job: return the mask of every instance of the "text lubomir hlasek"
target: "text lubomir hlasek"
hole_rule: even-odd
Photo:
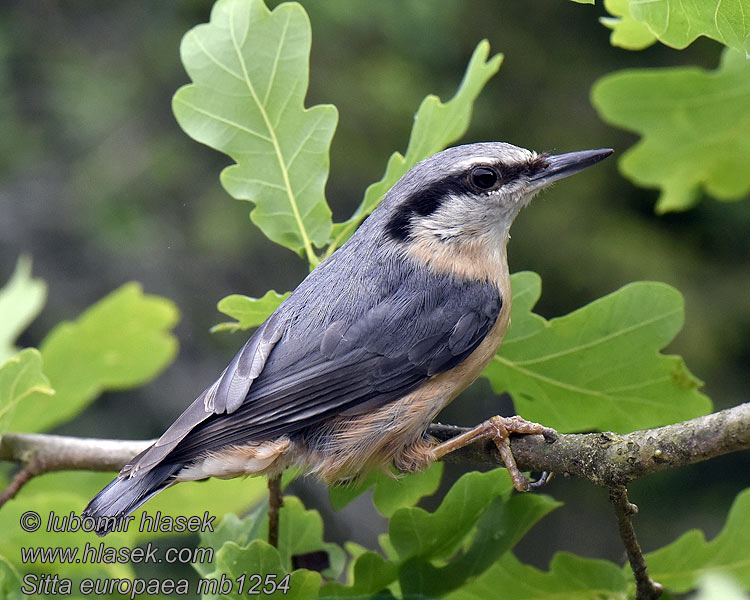
[[[206,511],[202,515],[185,516],[187,515],[170,516],[158,511],[152,515],[145,511],[141,514],[138,524],[138,532],[184,533],[213,532],[215,516]],[[47,521],[46,532],[62,532],[91,531],[102,530],[104,525],[108,530],[121,532],[126,531],[132,526],[137,516],[131,515],[120,517],[83,517],[72,512],[66,515],[58,515],[51,510]]]

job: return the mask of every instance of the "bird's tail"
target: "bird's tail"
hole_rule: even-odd
[[[82,513],[82,517],[92,517],[95,521],[95,531],[98,535],[103,536],[120,527],[123,522],[123,518],[127,516],[148,500],[171,485],[174,480],[173,475],[182,468],[183,464],[159,464],[146,472],[132,477],[120,474],[91,500]]]

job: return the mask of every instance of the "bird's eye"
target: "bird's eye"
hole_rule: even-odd
[[[496,170],[488,167],[475,167],[470,171],[469,179],[470,183],[478,190],[488,191],[493,189],[497,186],[499,179],[499,175]]]

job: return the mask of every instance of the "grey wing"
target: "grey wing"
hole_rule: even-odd
[[[160,462],[197,426],[213,415],[222,414],[229,414],[237,410],[245,399],[251,385],[261,373],[272,349],[281,337],[283,327],[273,314],[254,334],[235,356],[216,381],[197,398],[188,407],[152,446],[132,459],[121,471],[121,476],[127,475],[134,476],[143,471],[147,471]]]
[[[455,367],[473,352],[485,337],[498,317],[503,302],[495,286],[479,282],[463,283],[444,282],[426,291],[409,292],[384,299],[352,322],[344,320],[334,321],[323,331],[301,340],[285,335],[273,350],[262,372],[251,387],[243,404],[233,413],[211,415],[191,431],[174,450],[168,460],[187,462],[206,452],[227,446],[274,438],[283,434],[294,435],[332,416],[358,413],[398,399],[431,377]]]

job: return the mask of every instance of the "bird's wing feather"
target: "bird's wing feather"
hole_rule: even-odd
[[[446,277],[435,284],[397,292],[383,298],[354,320],[334,320],[322,331],[295,338],[293,331],[285,333],[274,348],[239,408],[231,413],[212,414],[201,420],[172,450],[169,460],[189,461],[204,453],[232,445],[270,439],[283,434],[293,434],[334,415],[353,414],[384,405],[401,397],[429,378],[456,366],[477,348],[498,317],[502,304],[499,292],[494,285],[482,282],[458,282]]]
[[[148,470],[160,462],[198,425],[213,415],[231,413],[238,409],[246,397],[251,385],[261,373],[271,351],[282,335],[282,326],[273,315],[261,326],[241,349],[215,382],[210,386],[194,401],[188,407],[152,446],[133,458],[121,471],[121,476],[129,475],[134,476],[140,472]]]

